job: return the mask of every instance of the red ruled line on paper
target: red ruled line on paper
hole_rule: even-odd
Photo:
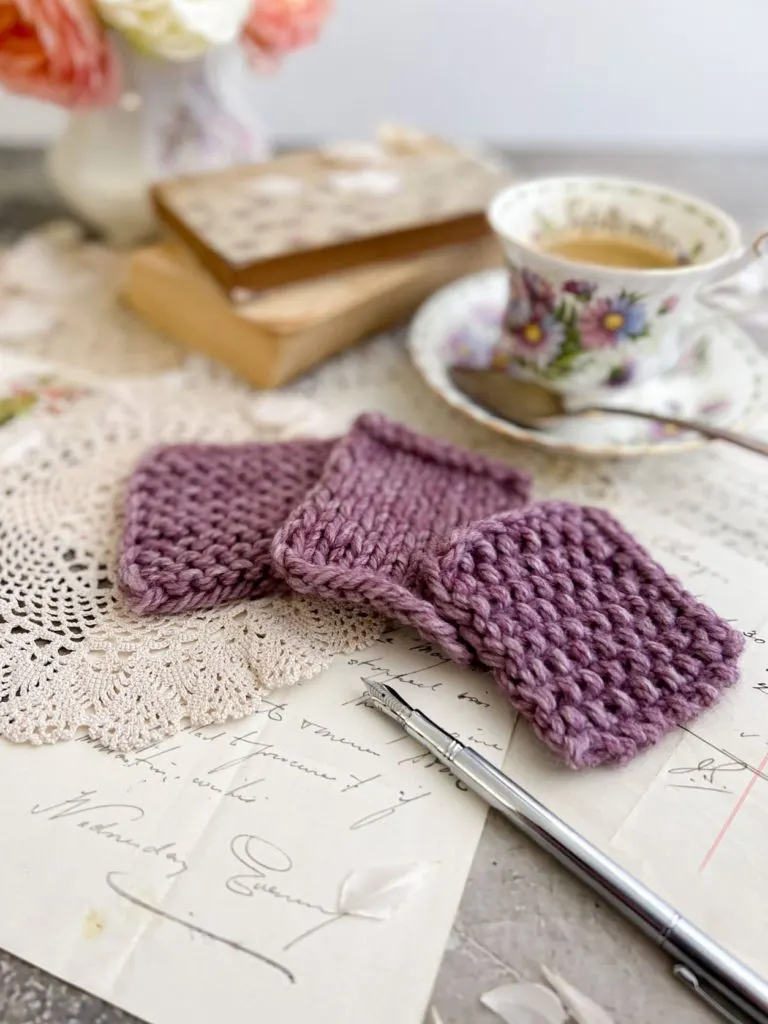
[[[753,787],[768,763],[768,752],[763,758],[755,773],[751,777],[740,796],[703,859],[698,870],[703,871],[707,866],[724,839],[747,799]]]

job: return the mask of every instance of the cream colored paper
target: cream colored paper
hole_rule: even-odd
[[[390,679],[403,695],[500,764],[511,734],[512,719],[487,678],[455,668],[406,631],[389,633],[372,651],[338,660],[334,667],[302,687],[272,693],[257,716],[230,725],[182,734],[135,755],[114,755],[79,740],[43,749],[1,744],[2,824],[0,838],[0,946],[156,1024],[269,1021],[326,1024],[347,1020],[378,1024],[418,1024],[423,1016],[486,814],[485,804],[459,788],[451,776],[391,721],[362,702],[363,676]],[[341,889],[352,874],[383,866],[402,867],[405,877],[388,921],[338,914]],[[362,874],[355,879],[357,912],[369,901],[378,914],[389,905]],[[379,873],[391,885],[391,871]]]
[[[401,633],[368,656],[346,658],[316,680],[278,696],[254,720],[176,737],[136,757],[119,758],[78,742],[40,749],[0,745],[2,788],[0,846],[0,945],[158,1024],[263,1018],[282,1022],[355,1020],[418,1023],[428,997],[484,817],[484,808],[383,717],[356,704],[365,673],[393,674],[405,696],[498,761],[506,744],[512,719],[485,678],[443,664]],[[725,447],[678,457],[617,466],[594,465],[595,478],[606,478],[606,503],[666,566],[748,635],[742,679],[719,706],[624,768],[572,773],[564,769],[518,724],[505,768],[513,777],[740,957],[768,975],[768,927],[761,897],[768,822],[768,462]],[[428,862],[439,865],[391,920],[332,919],[344,882],[354,870]],[[380,962],[403,964],[395,987]],[[367,814],[377,820],[352,830]]]

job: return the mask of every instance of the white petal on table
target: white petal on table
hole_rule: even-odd
[[[535,983],[522,982],[501,986],[482,995],[480,999],[481,1003],[493,1012],[507,1024],[565,1024],[568,1015],[562,1003],[556,994],[542,985]]]
[[[577,1024],[615,1024],[613,1018],[599,1005],[560,976],[541,964],[541,969],[549,985],[558,995],[567,1009],[571,1019]]]
[[[341,913],[383,921],[391,918],[424,883],[426,878],[438,865],[431,862],[415,862],[410,864],[390,865],[380,865],[356,871],[350,874],[342,885],[339,901],[339,909]]]
[[[263,431],[273,432],[275,437],[282,440],[327,435],[333,431],[333,424],[326,409],[317,402],[299,395],[289,395],[264,393],[257,396],[252,403],[250,413],[255,425]]]

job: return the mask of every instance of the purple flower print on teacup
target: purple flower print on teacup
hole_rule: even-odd
[[[633,362],[626,362],[612,368],[605,381],[606,386],[614,388],[624,387],[632,382],[635,376],[637,367]]]
[[[679,296],[674,295],[670,295],[661,302],[658,309],[658,315],[666,315],[674,311],[679,304],[680,299]]]
[[[732,409],[732,402],[727,398],[713,398],[699,404],[692,414],[693,418],[702,418],[706,420],[718,418]],[[656,423],[651,425],[650,435],[655,440],[665,440],[678,437],[686,432],[686,429],[667,423]],[[671,416],[681,417],[685,415],[685,411],[681,403],[672,400],[664,411]]]
[[[515,355],[515,346],[511,335],[505,330],[501,334],[492,349],[490,355],[490,368],[505,371],[509,370]]]
[[[533,304],[521,270],[514,268],[509,272],[509,293],[505,316],[505,322],[508,328],[515,329],[527,323],[532,319],[533,311]]]
[[[688,250],[683,249],[677,252],[677,263],[681,266],[689,266],[697,260],[704,250],[704,245],[703,241],[699,240]]]
[[[589,302],[597,289],[597,284],[583,280],[569,279],[563,285],[563,291],[572,295],[580,301],[585,302]]]
[[[711,399],[701,404],[697,410],[697,415],[708,418],[714,417],[715,418],[722,416],[723,414],[731,411],[733,404],[731,400],[727,398],[720,398],[716,399]]]
[[[468,316],[466,324],[450,334],[446,340],[445,347],[447,359],[450,365],[482,369],[487,368],[491,362],[491,353],[501,331],[502,313],[498,306],[479,306],[471,310],[471,316]]]
[[[683,429],[673,424],[660,422],[648,424],[649,439],[656,441],[664,441],[677,438],[684,432]]]
[[[539,320],[533,320],[519,328],[508,331],[505,338],[511,358],[543,368],[553,361],[560,349],[565,338],[565,327],[554,315],[550,314]]]
[[[489,363],[489,354],[488,347],[477,343],[477,339],[471,332],[464,329],[457,331],[448,338],[446,348],[449,365],[470,368],[485,369]]]
[[[662,441],[679,437],[685,430],[673,424],[658,421],[656,422],[650,422],[647,426],[649,439],[653,440]],[[685,412],[682,404],[676,400],[670,400],[661,411],[665,414],[675,417],[682,417]]]
[[[514,269],[509,272],[509,295],[505,318],[507,326],[512,330],[518,329],[533,321],[539,321],[553,312],[555,304],[555,292],[551,285],[540,275],[528,268]]]
[[[623,292],[616,298],[598,300],[586,308],[582,314],[579,323],[582,345],[586,349],[591,350],[612,347],[624,340],[633,340],[643,336],[647,330],[647,318],[645,309],[642,303],[636,296]]]
[[[702,376],[709,372],[710,360],[710,338],[706,336],[696,340],[680,357],[672,372],[676,375],[687,377]]]
[[[542,276],[528,268],[523,268],[522,273],[523,280],[535,309],[540,315],[554,309],[555,301],[555,292],[552,286]]]
[[[472,315],[473,319],[484,327],[500,328],[503,320],[503,310],[496,305],[491,305],[487,306],[479,306],[472,310]]]

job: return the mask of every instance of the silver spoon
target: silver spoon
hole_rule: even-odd
[[[698,421],[635,409],[620,407],[593,405],[575,410],[566,407],[562,396],[533,383],[517,380],[502,371],[452,367],[449,371],[453,385],[477,404],[510,423],[532,429],[542,429],[548,418],[599,413],[624,415],[671,425],[696,432],[710,439],[722,440],[762,455],[768,455],[768,444],[737,432]]]

